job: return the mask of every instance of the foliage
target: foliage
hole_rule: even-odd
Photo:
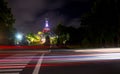
[[[14,30],[13,25],[15,21],[11,12],[11,9],[7,7],[7,3],[3,1],[5,0],[0,0],[0,36],[1,34],[0,40],[0,44],[8,44],[12,41],[10,40],[13,40],[13,36]],[[12,37],[12,38],[11,39],[11,37]]]
[[[77,29],[73,27],[68,27],[62,24],[60,24],[56,27],[55,31],[57,35],[59,35],[58,43],[62,43],[63,39],[64,39],[66,34],[68,33],[69,35],[69,39],[68,43],[71,44],[85,45],[95,47],[99,46],[103,46],[107,45],[116,44],[120,43],[120,23],[119,18],[120,20],[120,15],[119,11],[120,9],[118,0],[92,0],[90,5],[93,5],[90,7],[92,7],[90,11],[88,11],[82,15],[80,19],[81,19],[81,24],[79,28]]]
[[[84,34],[85,39],[87,36],[87,38],[90,43],[94,43],[103,44],[103,45],[107,43],[111,43],[114,42],[115,44],[118,43],[120,30],[119,31],[120,25],[120,24],[118,20],[119,20],[119,14],[118,10],[119,8],[117,2],[119,0],[95,0],[93,4],[93,6],[91,10],[91,11],[88,12],[81,17],[81,25],[84,26],[85,32],[85,36]]]
[[[40,44],[41,39],[40,36],[38,36],[32,33],[28,33],[26,36],[26,38],[30,45]]]
[[[56,36],[52,36],[54,37],[50,37],[50,44],[54,45],[58,43],[57,42],[58,37]]]
[[[67,40],[68,42],[70,38],[69,30],[68,27],[65,26],[61,24],[58,24],[55,30],[55,32],[58,36],[58,38],[57,43],[61,45],[64,44],[66,44]]]

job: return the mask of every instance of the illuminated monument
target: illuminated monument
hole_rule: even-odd
[[[42,38],[41,41],[42,41],[44,45],[53,45],[57,44],[57,40],[58,36],[53,32],[51,30],[49,26],[48,19],[47,17],[45,20],[45,26],[42,31],[43,33],[43,34],[41,38]]]
[[[45,21],[45,26],[42,31],[43,32],[45,36],[45,40],[46,40],[44,44],[45,45],[50,45],[50,29],[48,23],[48,18],[46,18]]]
[[[43,31],[38,31],[38,33],[37,34],[33,34],[29,33],[30,34],[26,35],[27,40],[30,46],[31,45],[47,45],[48,46],[53,45],[57,43],[57,40],[58,36],[53,33],[52,32],[50,29],[47,17],[45,20],[45,25],[42,30]]]
[[[45,26],[42,31],[43,33],[47,33],[51,31],[50,30],[48,23],[48,18],[46,18],[45,21]]]

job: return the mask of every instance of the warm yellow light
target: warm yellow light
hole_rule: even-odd
[[[44,33],[40,31],[39,33],[38,31],[38,35],[40,35]]]
[[[41,39],[41,44],[44,44],[46,41],[46,39],[44,38]]]

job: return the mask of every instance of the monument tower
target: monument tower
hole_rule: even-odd
[[[44,45],[50,45],[50,30],[48,22],[48,18],[46,18],[45,21],[45,26],[42,31],[43,32],[45,37],[45,41]]]
[[[50,32],[50,30],[48,22],[48,18],[46,18],[45,21],[45,26],[42,31],[45,33]]]

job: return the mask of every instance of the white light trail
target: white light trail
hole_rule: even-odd
[[[98,52],[105,53],[110,52],[108,53],[113,53],[118,52],[116,53],[120,52],[120,48],[99,48],[97,49],[87,49],[79,50],[81,49],[76,50],[72,50],[70,51],[77,52],[86,52],[91,53]]]
[[[1,74],[21,74],[17,72],[15,73],[0,73]]]
[[[1,69],[0,72],[14,72],[12,71],[16,72],[21,71],[24,69]]]
[[[80,55],[82,54],[74,55],[68,55],[62,56],[64,55],[52,56],[45,56],[44,61],[45,59],[44,63],[61,63],[74,62],[78,62],[91,61],[96,61],[109,60],[120,60],[120,53],[101,53],[97,54],[93,54],[87,55],[89,54],[85,55]]]

